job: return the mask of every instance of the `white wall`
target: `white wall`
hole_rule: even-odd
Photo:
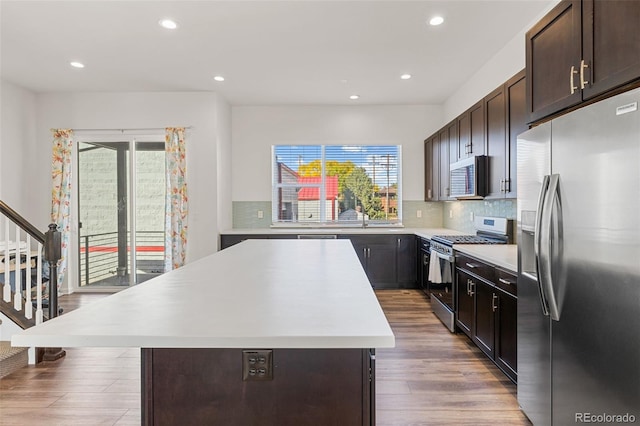
[[[219,130],[216,126],[223,126],[225,122],[216,122],[217,108],[222,104],[215,93],[194,92],[190,93],[112,93],[42,94],[37,97],[38,113],[37,138],[41,148],[36,155],[34,169],[38,171],[38,182],[34,185],[29,205],[40,211],[48,211],[50,200],[50,147],[52,138],[49,128],[104,129],[139,128],[162,128],[168,126],[194,126],[187,134],[187,170],[189,201],[189,239],[187,255],[188,261],[193,261],[216,251],[218,226],[217,213],[217,145]],[[35,224],[42,227],[47,221]]]
[[[30,91],[5,81],[0,81],[0,96],[1,100],[0,109],[0,199],[6,202],[11,207],[30,221],[37,217],[36,211],[28,208],[25,189],[31,186],[30,177],[31,163],[30,154],[35,143],[36,115],[36,95]]]
[[[495,55],[478,69],[474,75],[460,87],[460,89],[448,98],[443,105],[443,120],[440,127],[447,123],[495,89],[525,67],[525,34],[532,27],[561,0],[551,0],[546,8],[526,26]]]
[[[439,106],[413,105],[405,106],[262,106],[232,107],[232,201],[271,201],[271,146],[275,144],[353,144],[402,145],[403,167],[403,200],[423,200],[424,185],[423,141],[429,134],[437,129],[442,120],[442,112]]]

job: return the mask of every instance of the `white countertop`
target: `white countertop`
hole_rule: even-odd
[[[15,346],[59,347],[110,347],[247,348],[369,348],[394,347],[394,336],[353,248],[349,240],[249,240],[180,268],[14,335],[11,342]]]
[[[473,256],[497,266],[504,268],[512,272],[517,273],[517,245],[513,244],[488,244],[456,244],[452,247],[457,251]]]

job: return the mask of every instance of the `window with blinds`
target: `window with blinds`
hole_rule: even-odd
[[[272,216],[274,224],[321,224],[336,223],[340,224],[359,223],[363,221],[384,224],[394,224],[401,223],[401,146],[357,145],[273,145],[272,150]]]

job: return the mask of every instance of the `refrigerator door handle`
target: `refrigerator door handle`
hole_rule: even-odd
[[[541,236],[542,218],[545,201],[549,185],[550,176],[545,174],[540,191],[536,213],[534,240],[534,249],[536,272],[536,276],[534,277],[530,274],[525,274],[534,280],[535,280],[538,286],[539,294],[543,315],[549,316],[549,310],[542,283],[542,278],[541,271],[542,271],[540,255],[542,241]]]
[[[545,199],[541,221],[540,235],[539,239],[541,244],[539,254],[540,265],[539,274],[540,279],[539,281],[542,286],[547,304],[547,308],[550,316],[554,321],[559,321],[559,311],[557,302],[555,297],[554,286],[551,271],[552,228],[553,218],[553,211],[554,205],[558,199],[559,175],[554,174],[549,177],[549,185]]]

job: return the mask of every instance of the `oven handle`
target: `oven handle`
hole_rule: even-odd
[[[446,255],[448,254],[441,253],[432,248],[430,252],[432,256],[433,255],[434,255],[439,258],[447,261],[451,263],[454,263],[455,258],[452,256]]]

